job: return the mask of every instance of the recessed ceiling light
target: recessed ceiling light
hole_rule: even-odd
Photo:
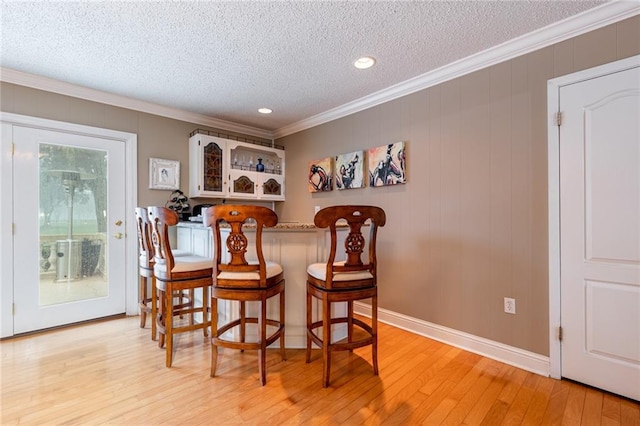
[[[272,110],[268,108],[260,108],[259,107],[258,112],[264,114],[268,114],[272,113]]]
[[[369,56],[365,56],[358,59],[354,62],[354,66],[359,69],[366,69],[372,67],[375,63],[376,62],[375,58]]]

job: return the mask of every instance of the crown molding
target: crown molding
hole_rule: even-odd
[[[284,127],[274,130],[274,138],[282,137],[341,118],[384,103],[491,66],[603,27],[630,17],[640,14],[640,4],[636,1],[612,1],[569,18],[519,37],[429,72],[371,94],[364,97]]]
[[[231,132],[263,138],[272,139],[274,135],[271,131],[218,119],[208,116],[189,112],[127,97],[72,84],[49,78],[2,67],[0,71],[0,81],[60,94],[73,97],[124,108],[175,119]]]
[[[72,84],[7,68],[0,68],[0,80],[10,83],[106,104],[161,116],[237,133],[269,139],[279,138],[347,116],[355,113],[436,85],[470,73],[580,35],[636,15],[640,14],[640,4],[636,1],[612,1],[569,18],[434,70],[319,114],[272,131],[235,123],[207,116]]]

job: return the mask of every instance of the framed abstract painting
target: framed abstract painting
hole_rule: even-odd
[[[405,142],[403,141],[369,149],[367,152],[367,158],[370,186],[375,187],[406,183],[406,163]]]
[[[336,186],[339,190],[357,188],[361,188],[365,186],[364,171],[364,151],[361,150],[345,154],[337,155],[335,158],[335,180]]]
[[[326,158],[309,162],[308,169],[308,184],[309,192],[317,192],[330,191],[333,189],[332,180],[333,175],[332,166],[332,157],[326,157]]]

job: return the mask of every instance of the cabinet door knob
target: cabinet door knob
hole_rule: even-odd
[[[117,220],[115,223],[116,226],[121,226],[123,222],[121,220]]]
[[[121,239],[123,236],[123,234],[121,233],[118,233],[114,234],[114,237],[117,239]]]

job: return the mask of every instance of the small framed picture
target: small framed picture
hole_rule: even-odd
[[[180,179],[180,165],[179,161],[169,160],[164,159],[150,158],[149,161],[149,189],[170,190],[174,190],[179,189]]]

